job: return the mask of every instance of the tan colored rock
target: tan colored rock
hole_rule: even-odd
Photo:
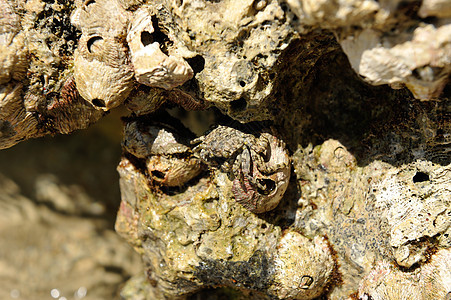
[[[442,249],[433,255],[430,261],[421,267],[420,278],[420,285],[423,287],[422,292],[423,299],[448,299],[451,295],[451,249],[449,248],[447,249]]]
[[[416,276],[395,268],[393,265],[388,262],[384,261],[377,264],[376,266],[362,281],[359,288],[359,299],[390,300],[400,299],[401,300],[409,300],[407,299],[418,300],[423,299],[421,295],[422,287],[418,282],[418,280],[415,280]]]
[[[138,82],[152,87],[158,87],[166,89],[171,89],[182,84],[193,77],[193,72],[189,64],[180,57],[171,55],[169,56],[162,52],[160,48],[165,46],[156,41],[154,37],[156,33],[152,25],[152,17],[155,21],[156,16],[152,15],[150,7],[144,6],[139,9],[133,14],[133,18],[127,36],[127,41],[130,48],[132,62],[136,79]]]
[[[285,232],[279,242],[275,256],[275,282],[272,288],[279,299],[313,299],[323,294],[331,280],[334,270],[334,262],[327,241],[323,238],[318,236],[312,241],[298,233],[292,231],[290,232]]]
[[[444,232],[451,224],[451,211],[450,206],[451,192],[446,188],[451,183],[451,179],[449,166],[442,167],[419,161],[406,167],[391,170],[382,178],[371,187],[376,198],[375,203],[376,209],[381,210],[381,219],[386,219],[389,227],[390,242],[396,262],[400,265],[408,268],[417,263],[427,259],[426,252],[430,246],[426,242],[419,246],[417,242],[428,237],[432,238]]]
[[[433,16],[441,18],[447,18],[451,17],[451,2],[448,0],[423,0],[420,8],[418,12],[418,15],[423,18]]]
[[[0,1],[0,58],[0,84],[4,84],[12,79],[17,80],[22,80],[25,76],[26,71],[28,64],[26,45],[24,32],[20,32],[21,26],[19,16],[13,12],[8,2],[4,0]]]
[[[432,25],[418,27],[407,41],[394,42],[389,38],[384,38],[382,33],[371,30],[364,30],[356,37],[349,37],[341,42],[343,49],[347,54],[354,69],[369,82],[376,85],[383,84],[390,84],[396,86],[403,84],[412,92],[417,99],[426,100],[439,96],[448,81],[448,76],[451,71],[451,49],[449,44],[451,25],[446,25],[436,28]]]

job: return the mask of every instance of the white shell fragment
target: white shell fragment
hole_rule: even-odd
[[[147,7],[143,7],[134,13],[130,28],[127,37],[127,41],[130,49],[132,62],[134,69],[136,79],[138,82],[148,86],[169,89],[179,86],[193,77],[193,71],[189,64],[181,57],[170,55],[166,55],[160,48],[160,42],[153,40],[152,34],[156,31],[152,24],[152,15]]]
[[[451,71],[451,23],[437,28],[431,25],[417,27],[409,40],[405,41],[394,42],[377,31],[372,29],[363,30],[358,36],[350,36],[339,43],[348,57],[354,70],[363,76],[365,80],[374,85],[389,84],[396,87],[404,85],[411,91],[415,98],[422,100],[428,100],[439,96],[447,82]]]
[[[451,1],[449,0],[423,0],[420,8],[418,12],[418,15],[423,18],[433,16],[441,18],[450,18],[451,16]]]

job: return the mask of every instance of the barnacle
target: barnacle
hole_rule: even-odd
[[[154,37],[155,30],[152,20],[156,16],[152,16],[146,5],[134,13],[130,28],[127,37],[127,41],[130,49],[132,62],[134,69],[136,80],[140,83],[153,87],[160,87],[166,89],[171,89],[182,84],[193,77],[194,73],[189,64],[181,57],[171,55],[167,55],[159,48],[162,46]]]
[[[288,186],[290,174],[289,156],[283,141],[268,133],[264,132],[257,137],[229,127],[220,126],[207,135],[192,142],[203,142],[193,149],[201,159],[212,167],[218,167],[223,171],[229,173],[232,180],[233,180],[232,189],[236,201],[254,213],[261,213],[274,209],[278,204],[282,198]]]
[[[274,260],[276,273],[275,274],[275,282],[272,289],[279,299],[313,299],[323,294],[332,277],[334,270],[334,263],[331,250],[330,250],[326,240],[322,237],[317,236],[311,242],[309,239],[294,231],[287,231],[283,235],[278,244]]]
[[[180,186],[195,177],[201,172],[203,167],[199,159],[193,157],[190,148],[185,144],[187,143],[182,136],[178,134],[176,129],[167,125],[157,124],[152,125],[139,121],[133,121],[126,124],[124,134],[123,146],[126,151],[138,158],[144,159],[148,173],[154,181],[167,186]]]
[[[64,134],[68,134],[77,129],[86,128],[91,124],[100,119],[104,115],[104,111],[97,110],[82,99],[76,87],[74,77],[72,76],[67,78],[60,92],[59,97],[56,96],[48,100],[47,109],[45,113],[45,117],[51,125],[52,129]]]
[[[78,48],[74,54],[74,76],[77,88],[83,98],[88,101],[95,107],[99,109],[108,110],[117,106],[123,102],[129,94],[133,86],[133,73],[127,61],[126,49],[122,44],[107,36],[91,35],[93,36],[81,36]]]
[[[82,30],[82,35],[79,41],[78,48],[74,54],[74,76],[77,88],[81,96],[95,107],[102,110],[108,110],[117,106],[123,102],[129,94],[133,86],[133,72],[128,60],[128,55],[126,46],[122,44],[121,36],[125,34],[128,17],[128,13],[115,1],[96,0],[83,2],[72,17],[72,21]]]

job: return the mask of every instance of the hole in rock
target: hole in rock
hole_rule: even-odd
[[[241,80],[239,83],[241,87],[245,87],[246,86],[246,82],[245,82]]]
[[[159,179],[163,179],[165,178],[165,174],[163,172],[156,170],[152,170],[154,171],[151,171],[152,176],[153,176]]]
[[[423,172],[418,172],[414,175],[413,180],[414,183],[421,182],[429,181],[430,180],[429,175]]]
[[[258,180],[260,184],[261,185],[265,188],[262,188],[264,189],[258,188],[258,191],[260,194],[267,195],[272,191],[275,189],[276,185],[274,181],[269,179],[260,179]]]
[[[106,107],[105,102],[104,100],[95,98],[92,100],[92,104],[97,107]]]
[[[97,52],[101,49],[101,45],[103,41],[103,38],[98,36],[97,36],[90,38],[87,42],[87,48],[90,53],[93,53]]]
[[[172,42],[167,35],[163,32],[159,26],[159,22],[157,17],[152,15],[151,19],[152,23],[152,27],[154,28],[154,32],[152,33],[146,32],[150,36],[148,37],[151,41],[151,43],[156,42],[160,43],[160,48],[163,53],[167,55],[168,55],[168,53],[167,48],[173,44]],[[148,45],[143,42],[144,46]],[[142,40],[142,36],[141,34],[141,38]]]
[[[231,110],[236,111],[240,111],[246,109],[247,105],[247,104],[246,100],[242,97],[238,99],[230,102],[230,106]]]
[[[197,55],[194,57],[190,58],[186,59],[186,60],[193,70],[194,72],[194,74],[196,74],[200,72],[204,69],[205,65],[205,60],[201,55]]]
[[[143,31],[141,34],[141,43],[145,46],[152,44],[154,41],[152,35],[152,34],[147,31]]]

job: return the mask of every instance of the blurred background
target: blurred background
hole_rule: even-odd
[[[6,150],[0,150],[0,299],[67,299],[120,299],[119,291],[124,282],[131,276],[142,272],[139,256],[114,231],[114,224],[120,201],[118,176],[116,169],[121,153],[120,141],[122,136],[121,110],[116,110],[88,129],[65,136],[61,135],[26,141]]]

